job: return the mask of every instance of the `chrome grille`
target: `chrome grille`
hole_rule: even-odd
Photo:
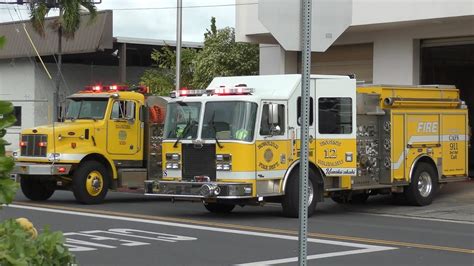
[[[28,135],[22,135],[21,140],[22,142],[26,143],[26,145],[21,147],[21,156],[38,157],[46,157],[47,151],[47,146],[41,147],[39,145],[40,142],[44,142],[47,143],[47,135],[26,134]]]
[[[201,147],[195,147],[194,144],[182,144],[182,152],[183,156],[182,161],[183,164],[182,169],[183,179],[188,181],[193,180],[195,176],[208,176],[212,182],[216,180],[216,164],[215,160],[216,154],[216,149],[215,144],[205,144]]]

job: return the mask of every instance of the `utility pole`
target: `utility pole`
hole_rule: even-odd
[[[181,80],[180,74],[181,76],[181,58],[182,36],[182,0],[177,0],[177,22],[176,43],[176,85],[175,90],[178,97],[179,93]]]
[[[302,120],[301,127],[300,171],[299,206],[299,265],[307,265],[307,230],[308,208],[308,169],[309,165],[308,161],[309,131],[310,91],[311,50],[311,30],[312,0],[301,0],[302,4],[302,16],[301,27],[302,25],[301,39],[302,65],[301,98],[302,96],[301,107],[302,112],[301,115]],[[316,187],[313,187],[313,193],[316,193]],[[314,196],[312,200],[316,200]]]

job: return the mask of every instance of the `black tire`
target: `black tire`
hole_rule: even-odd
[[[347,203],[347,202],[344,197],[340,196],[331,196],[331,198],[335,203],[342,204]]]
[[[343,195],[331,196],[331,199],[335,202],[339,204],[363,204],[366,202],[370,195],[366,193],[361,193],[357,194],[352,194],[349,200],[348,195],[349,194]]]
[[[41,180],[39,176],[22,175],[20,178],[21,189],[24,195],[29,199],[35,201],[44,201],[50,198],[53,194],[55,190],[52,181],[48,182],[48,181]]]
[[[103,164],[96,161],[85,161],[77,168],[73,175],[72,190],[77,201],[84,204],[98,204],[103,202],[108,190],[110,178],[106,169]]]
[[[353,194],[351,198],[350,203],[355,204],[365,204],[368,199],[370,195],[366,193],[360,193],[358,194]]]
[[[219,214],[227,214],[231,212],[235,207],[235,205],[233,204],[212,203],[204,203],[204,206],[209,212]]]
[[[285,194],[282,200],[282,205],[283,215],[287,217],[298,218],[299,214],[299,166],[295,167],[290,175],[286,185]],[[314,214],[317,202],[316,192],[318,191],[317,186],[316,178],[316,174],[310,167],[309,172],[309,178],[308,182],[311,182],[313,189],[313,197],[311,202],[308,207],[308,218]]]
[[[405,187],[404,191],[404,195],[407,201],[410,205],[423,206],[431,204],[435,195],[438,190],[438,182],[437,171],[431,164],[423,162],[419,162],[416,167],[411,177],[411,181],[409,185]]]

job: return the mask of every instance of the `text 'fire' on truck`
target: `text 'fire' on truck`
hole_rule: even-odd
[[[450,182],[464,180],[468,172],[468,118],[467,107],[459,97],[459,91],[452,86],[356,86],[356,80],[347,76],[314,75],[311,79],[309,156],[310,160],[308,193],[309,215],[314,212],[316,204],[327,196],[338,202],[364,202],[370,195],[385,194],[403,195],[412,205],[426,205],[431,203],[440,185]],[[218,213],[231,212],[236,205],[257,205],[266,202],[277,202],[282,204],[284,214],[291,217],[298,216],[298,210],[301,98],[301,75],[276,75],[267,76],[218,77],[213,80],[206,90],[188,90],[178,91],[168,104],[162,146],[163,175],[157,180],[147,180],[145,186],[146,195],[202,201],[209,211]]]
[[[163,121],[165,117],[167,98],[149,95],[145,87],[130,88],[116,85],[106,86],[96,85],[68,97],[68,107],[64,122],[22,130],[20,138],[20,150],[13,154],[16,165],[14,171],[20,179],[21,189],[27,198],[38,201],[46,200],[51,197],[55,190],[72,190],[77,201],[87,204],[101,203],[109,189],[125,190],[129,191],[140,189],[142,193],[145,180],[159,178],[162,172],[161,163],[161,141]]]

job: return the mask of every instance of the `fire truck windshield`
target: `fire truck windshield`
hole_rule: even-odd
[[[98,99],[84,98],[71,98],[68,103],[68,107],[65,119],[73,120],[78,119],[91,119],[98,120],[103,119],[107,107],[108,99],[102,98]]]
[[[251,142],[253,140],[257,107],[256,103],[240,101],[223,101],[219,102],[207,102],[205,108],[201,138],[205,139],[228,140],[235,140]]]
[[[197,102],[175,102],[168,105],[164,131],[164,137],[170,139],[177,139],[178,142],[181,139],[196,139],[198,130],[198,123],[200,115],[201,103]]]

